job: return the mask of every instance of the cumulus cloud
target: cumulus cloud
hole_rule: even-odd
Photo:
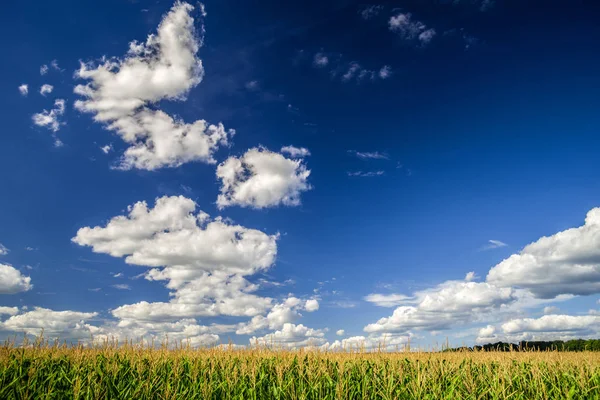
[[[313,312],[318,310],[319,308],[319,302],[315,299],[310,299],[306,301],[305,306],[305,310],[309,312]]]
[[[28,86],[27,84],[23,84],[19,86],[18,89],[21,95],[26,96],[27,96],[28,92]]]
[[[225,325],[199,325],[195,319],[188,318],[173,322],[163,322],[132,320],[122,320],[115,324],[113,323],[105,324],[96,331],[93,338],[94,342],[99,344],[116,339],[120,341],[133,338],[143,338],[148,343],[154,340],[155,344],[164,344],[168,343],[189,345],[193,347],[198,347],[213,346],[219,342],[219,334],[230,331],[232,327]]]
[[[53,91],[53,86],[48,84],[43,84],[40,88],[40,89],[39,93],[43,96],[45,96]]]
[[[41,113],[34,114],[32,118],[34,124],[41,127],[45,127],[49,129],[54,132],[57,132],[64,123],[59,121],[59,118],[64,114],[65,108],[65,99],[56,99],[54,103],[54,108],[49,111],[44,109]]]
[[[355,336],[340,340],[336,340],[332,343],[328,342],[319,347],[321,350],[328,351],[333,351],[382,350],[402,350],[410,340],[410,334],[395,334],[385,333],[383,334],[375,334],[367,336]]]
[[[190,14],[194,7],[186,3],[177,2],[161,21],[156,35],[150,35],[145,43],[131,42],[127,55],[123,58],[103,59],[101,64],[97,65],[83,63],[77,73],[77,77],[91,81],[84,85],[77,85],[74,91],[85,99],[76,101],[75,106],[78,110],[95,114],[94,119],[119,135],[129,146],[123,155],[118,168],[153,170],[164,167],[176,167],[188,162],[198,161],[215,164],[213,154],[221,146],[228,145],[228,139],[234,134],[233,130],[226,131],[222,124],[212,125],[203,120],[198,120],[190,124],[174,118],[163,111],[148,108],[161,100],[183,100],[191,89],[200,83],[204,74],[202,62],[196,57],[201,44],[194,28],[194,20]]]
[[[105,253],[115,257],[126,257],[125,261],[130,264],[157,267],[168,266],[159,274],[155,272],[150,275],[155,279],[201,276],[205,273],[222,272],[229,274],[247,275],[269,268],[275,260],[277,236],[269,236],[257,230],[250,229],[237,225],[230,225],[220,218],[211,219],[209,215],[202,211],[195,214],[196,205],[193,200],[179,196],[157,198],[154,208],[149,208],[146,202],[138,202],[128,208],[128,215],[115,217],[110,220],[105,227],[85,227],[78,230],[73,242],[82,246],[89,246],[97,253]]]
[[[0,330],[19,332],[23,332],[28,334],[37,336],[43,331],[45,336],[56,337],[63,339],[71,339],[90,338],[88,337],[99,329],[96,327],[88,324],[84,321],[98,316],[95,312],[90,313],[71,311],[56,311],[49,309],[39,307],[35,307],[33,311],[29,311],[22,314],[12,316],[0,324]]]
[[[600,315],[586,315],[578,316],[555,314],[545,315],[539,318],[523,318],[513,319],[502,324],[501,331],[491,327],[487,332],[480,331],[476,341],[479,343],[485,343],[501,341],[516,342],[520,341],[553,340],[569,340],[579,338],[595,338],[600,332]]]
[[[236,333],[241,335],[246,334],[251,334],[257,331],[267,329],[272,330],[281,329],[285,324],[295,322],[302,316],[299,311],[305,309],[310,312],[306,307],[306,303],[304,303],[299,299],[292,296],[281,303],[274,305],[266,316],[260,315],[256,315],[249,321],[244,323],[240,323],[237,328]]]
[[[520,253],[512,255],[491,269],[487,276],[487,281],[492,284],[504,287],[519,287],[528,289],[540,298],[552,298],[561,294],[586,295],[600,293],[600,208],[594,208],[588,212],[583,226],[569,229],[548,237],[544,237],[524,247]]]
[[[324,344],[325,342],[324,336],[325,332],[319,329],[312,329],[300,324],[285,323],[281,329],[261,337],[253,337],[249,339],[250,345],[255,346],[261,346],[279,348],[288,348],[290,349],[311,346],[319,346]]]
[[[426,45],[433,39],[436,34],[435,30],[427,27],[424,23],[412,19],[412,15],[409,13],[400,13],[391,17],[389,21],[389,29],[398,34],[405,40],[410,41],[417,41],[422,45]]]
[[[413,329],[430,331],[448,329],[459,323],[473,322],[486,313],[517,300],[517,296],[511,288],[498,288],[487,283],[460,281],[447,281],[433,288],[415,292],[414,296],[404,303],[414,305],[403,305],[396,308],[390,317],[382,318],[375,323],[367,325],[364,330],[369,333],[392,332],[408,332]],[[387,300],[386,297],[379,298],[375,297],[376,300]]]
[[[281,153],[287,153],[292,158],[303,158],[311,155],[310,151],[307,149],[302,147],[298,148],[290,145],[289,146],[285,146],[280,149]]]
[[[31,283],[31,278],[27,276],[22,275],[21,272],[10,265],[0,263],[0,294],[13,294],[21,292],[29,291],[33,286]]]
[[[0,315],[16,315],[19,311],[18,307],[12,307],[0,306]]]
[[[100,149],[104,154],[108,154],[109,152],[113,151],[113,148],[112,144],[108,144],[110,145],[107,145],[100,147]]]
[[[122,319],[155,321],[202,316],[230,315],[235,316],[253,316],[261,314],[270,308],[272,300],[252,294],[259,288],[243,277],[270,268],[275,261],[278,235],[267,235],[259,231],[228,223],[219,217],[213,219],[203,211],[195,213],[196,205],[193,201],[182,196],[165,197],[156,200],[154,208],[149,208],[145,202],[138,202],[128,208],[128,215],[114,217],[105,226],[85,227],[78,230],[73,242],[83,246],[90,246],[94,252],[109,254],[114,257],[124,257],[127,264],[155,267],[144,274],[146,279],[152,281],[166,281],[172,299],[168,302],[142,302],[122,306],[112,310],[113,316]]]
[[[312,188],[307,181],[310,172],[302,160],[289,159],[278,153],[262,148],[252,148],[240,157],[231,157],[217,167],[217,176],[221,181],[221,192],[217,200],[217,204],[220,209],[234,205],[259,209],[281,205],[290,206],[297,206],[301,204],[300,197],[301,193]]]
[[[345,335],[345,331],[344,329],[340,329],[336,331],[336,335],[339,336],[343,336]]]

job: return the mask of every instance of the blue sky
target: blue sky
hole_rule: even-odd
[[[590,2],[487,0],[363,2],[349,1],[282,3],[273,1],[185,3],[111,0],[98,7],[75,1],[11,3],[0,16],[4,51],[10,55],[0,79],[0,106],[5,109],[0,150],[0,337],[39,333],[71,340],[167,336],[197,345],[268,342],[291,347],[314,345],[332,350],[362,343],[371,348],[384,341],[391,349],[409,342],[425,347],[448,341],[454,344],[599,336],[600,222],[598,178],[600,58],[595,50],[600,8]]]

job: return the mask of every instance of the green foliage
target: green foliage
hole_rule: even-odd
[[[181,348],[173,350],[131,346],[86,348],[82,347],[44,346],[15,347],[6,345],[0,348],[0,399],[307,399],[590,399],[600,399],[600,353],[586,352],[568,353],[560,352],[489,352],[475,351],[432,353],[416,353],[285,351],[262,349],[239,350],[219,348],[194,350]]]
[[[482,346],[467,347],[463,347],[451,349],[446,349],[443,351],[471,351],[475,350],[482,351],[557,351],[577,352],[586,351],[600,351],[600,340],[596,339],[590,339],[588,340],[580,339],[564,341],[557,340],[555,341],[522,341],[517,344],[501,342],[490,344],[486,344]]]

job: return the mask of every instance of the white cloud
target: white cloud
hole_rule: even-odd
[[[12,307],[0,306],[0,315],[16,315],[19,311],[18,307]]]
[[[419,34],[418,38],[421,43],[425,45],[429,43],[433,39],[436,34],[436,33],[435,29],[431,28],[426,30]]]
[[[359,63],[355,62],[349,63],[347,71],[342,76],[342,81],[349,81],[354,79],[358,81],[367,78],[374,80],[376,75],[374,71],[363,68]]]
[[[153,339],[156,345],[163,343],[168,339],[168,342],[174,344],[180,344],[181,342],[185,345],[189,343],[192,347],[209,346],[217,344],[219,340],[219,333],[230,331],[232,327],[224,325],[211,325],[207,326],[199,325],[195,319],[183,319],[173,322],[152,322],[126,319],[120,321],[116,324],[107,324],[101,327],[94,335],[94,342],[98,343],[115,338],[121,340],[134,338],[144,338],[145,342],[150,343]]]
[[[9,249],[5,247],[1,242],[0,245],[0,256],[7,255],[9,251]]]
[[[504,333],[511,334],[530,332],[556,332],[560,333],[571,332],[579,332],[583,333],[590,330],[598,331],[600,327],[600,316],[581,316],[559,315],[546,315],[536,319],[529,318],[521,319],[515,319],[503,324],[502,329]]]
[[[33,335],[38,335],[43,331],[45,337],[58,337],[61,339],[66,339],[89,338],[91,334],[97,331],[97,327],[88,324],[84,321],[96,317],[97,313],[88,313],[72,311],[55,311],[48,309],[39,307],[35,307],[33,311],[26,312],[19,315],[14,315],[0,324],[0,329],[5,331],[22,332]]]
[[[57,60],[52,60],[50,64],[53,69],[58,71],[62,71],[59,66]]]
[[[43,84],[40,88],[40,94],[43,96],[45,96],[53,91],[53,86],[48,84]]]
[[[411,301],[412,297],[399,294],[370,294],[366,296],[365,295],[364,300],[374,304],[380,307],[394,307]]]
[[[289,297],[283,302],[272,307],[272,308],[266,316],[258,315],[254,316],[251,320],[245,323],[240,323],[237,328],[236,334],[251,334],[257,331],[267,329],[271,330],[280,329],[287,323],[292,323],[299,319],[302,315],[298,312],[303,308],[309,311],[299,298],[293,297]]]
[[[459,323],[473,322],[493,310],[516,301],[517,297],[514,291],[510,288],[498,288],[487,283],[483,283],[460,281],[447,281],[433,288],[415,292],[412,300],[407,300],[405,304],[415,304],[400,306],[394,310],[392,316],[381,319],[375,323],[367,325],[364,330],[369,333],[384,332],[407,332],[412,329],[429,331],[447,329]]]
[[[561,311],[560,310],[558,307],[554,306],[547,306],[543,308],[543,313],[547,315],[556,314],[557,314]]]
[[[509,246],[505,243],[501,241],[497,240],[488,240],[488,244],[482,247],[482,250],[488,250],[505,247]]]
[[[83,246],[91,246],[94,252],[110,254],[115,257],[124,257],[128,264],[156,267],[145,273],[145,279],[152,281],[167,281],[166,287],[172,290],[170,302],[142,302],[118,307],[112,311],[112,315],[122,320],[127,319],[149,321],[171,320],[181,318],[224,315],[239,316],[255,316],[263,313],[271,307],[272,300],[252,294],[259,288],[243,277],[270,268],[274,262],[277,251],[277,235],[267,235],[259,231],[228,223],[219,217],[213,219],[203,211],[195,213],[196,205],[193,201],[182,196],[157,198],[154,208],[149,209],[145,202],[139,202],[128,208],[128,215],[114,217],[103,227],[86,227],[79,229],[72,241]]]
[[[45,65],[40,66],[40,75],[45,75],[48,71],[49,70],[48,66],[44,64]]]
[[[101,151],[105,154],[107,154],[112,151],[113,151],[113,147],[112,144],[110,144],[100,147]]]
[[[358,171],[350,172],[352,171],[347,172],[347,175],[351,177],[373,177],[380,176],[384,175],[384,171],[378,170],[380,171],[369,171],[371,172]]]
[[[486,327],[480,329],[479,332],[479,336],[482,337],[491,337],[494,335],[495,331],[495,327],[491,325],[487,325]]]
[[[23,84],[18,87],[18,88],[21,95],[26,96],[27,96],[28,92],[28,86],[27,84]]]
[[[537,319],[529,318],[523,318],[513,319],[502,324],[500,332],[496,329],[480,333],[476,340],[479,343],[487,343],[501,341],[509,342],[528,341],[537,341],[568,340],[582,338],[596,338],[600,333],[600,315],[589,315],[577,316],[553,314],[551,315],[545,315]]]
[[[252,81],[250,81],[245,84],[245,88],[252,91],[256,90],[259,88],[259,84],[258,81],[254,80]]]
[[[64,114],[65,106],[65,100],[61,99],[56,99],[54,103],[54,107],[51,111],[44,110],[40,113],[34,114],[32,118],[34,123],[35,124],[41,127],[45,127],[53,131],[53,132],[57,132],[64,123],[59,121],[59,117]]]
[[[318,310],[319,308],[319,302],[315,299],[310,299],[306,301],[305,306],[305,310],[309,312],[313,312]]]
[[[266,270],[273,264],[276,253],[276,244],[277,236],[269,236],[257,230],[250,229],[237,225],[230,225],[220,218],[211,219],[209,215],[201,211],[194,215],[196,205],[193,200],[180,196],[167,197],[157,198],[154,208],[149,209],[146,202],[138,202],[128,208],[129,216],[120,216],[112,218],[105,227],[86,227],[79,229],[72,241],[83,246],[91,246],[94,252],[109,254],[114,257],[126,257],[125,261],[130,264],[157,267],[168,266],[159,273],[152,273],[153,279],[175,279],[174,282],[184,282],[187,278],[204,276],[204,272],[248,275],[260,270]]]
[[[340,329],[336,331],[336,335],[339,336],[343,336],[345,335],[345,331],[344,329]]]
[[[387,160],[390,158],[388,154],[379,152],[378,151],[372,152],[361,152],[353,150],[348,150],[348,154],[352,154],[361,159],[366,160],[372,159]]]
[[[278,348],[291,348],[289,349],[311,346],[319,346],[325,343],[324,334],[323,330],[309,328],[301,324],[297,325],[289,323],[285,323],[282,328],[282,329],[266,335],[262,337],[253,337],[249,339],[250,345],[255,346],[262,346]]]
[[[381,79],[386,79],[390,77],[392,73],[391,67],[387,65],[385,65],[380,69],[378,74]]]
[[[311,155],[310,151],[308,149],[304,148],[303,147],[299,148],[289,145],[290,146],[285,146],[280,149],[281,153],[286,153],[290,155],[290,157],[295,158],[303,158]]]
[[[401,335],[385,333],[366,336],[356,336],[340,340],[336,340],[332,343],[328,342],[320,347],[321,350],[328,351],[338,351],[387,350],[389,351],[402,350],[409,341],[410,337],[409,334]]]
[[[310,172],[302,160],[287,159],[282,155],[263,148],[252,148],[240,157],[231,157],[217,167],[217,177],[222,181],[221,193],[218,197],[217,204],[220,209],[229,206],[237,205],[242,207],[261,208],[283,205],[288,206],[297,206],[301,204],[300,197],[301,193],[312,188],[307,182]]]
[[[383,8],[383,6],[379,5],[370,5],[361,10],[360,13],[363,19],[368,20],[376,16],[380,13]]]
[[[31,281],[31,277],[23,276],[20,271],[16,269],[10,265],[0,263],[0,294],[13,294],[30,290],[34,286],[30,283]]]
[[[127,284],[116,284],[111,286],[114,288],[120,290],[131,290],[131,287]]]
[[[512,255],[491,269],[487,276],[487,281],[492,284],[506,287],[513,286],[529,289],[537,296],[541,298],[551,298],[560,294],[586,295],[600,293],[600,208],[594,208],[588,212],[583,226],[569,229],[548,237],[543,237],[525,247],[520,253]]]
[[[161,100],[183,100],[191,89],[200,83],[204,75],[203,63],[196,56],[202,42],[196,35],[193,19],[190,14],[194,7],[186,3],[177,2],[161,22],[156,35],[150,35],[145,43],[131,42],[126,56],[122,59],[104,59],[100,65],[82,64],[77,74],[80,78],[91,80],[87,85],[78,85],[74,91],[86,99],[76,101],[75,106],[78,110],[95,114],[95,121],[106,124],[108,129],[115,131],[130,147],[125,151],[118,168],[153,170],[164,167],[176,167],[188,162],[198,161],[215,164],[213,153],[221,146],[228,145],[228,138],[234,134],[233,130],[226,131],[222,124],[210,125],[204,120],[198,120],[190,124],[176,119],[160,110],[149,109],[148,105],[155,104]]]
[[[329,59],[325,54],[321,53],[316,53],[314,57],[313,64],[317,67],[324,67],[328,65],[329,63]]]
[[[428,29],[424,23],[412,19],[412,15],[409,13],[400,13],[391,17],[389,21],[389,29],[394,32],[398,33],[403,39],[409,41],[418,40],[423,45],[428,44],[436,34],[435,29]]]

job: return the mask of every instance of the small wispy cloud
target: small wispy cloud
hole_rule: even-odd
[[[400,294],[381,294],[373,293],[375,294],[370,294],[364,297],[364,300],[370,303],[372,303],[380,307],[395,307],[409,302],[414,299],[412,297]]]
[[[34,114],[32,118],[34,124],[41,127],[45,127],[49,129],[54,132],[57,132],[64,123],[59,121],[59,117],[63,115],[65,110],[65,100],[61,99],[56,99],[54,104],[54,108],[50,111],[44,110],[40,113]]]
[[[318,53],[314,55],[313,64],[317,67],[324,67],[328,65],[329,64],[329,60],[328,56],[322,53]]]
[[[8,254],[9,250],[9,249],[2,244],[0,242],[0,255],[4,255]]]
[[[482,251],[487,250],[489,250],[508,246],[507,244],[501,241],[497,240],[488,240],[488,243],[481,248]]]
[[[282,147],[280,151],[283,153],[286,153],[290,155],[290,157],[295,158],[303,158],[311,155],[310,151],[308,149],[301,147],[299,148],[294,146],[288,145],[290,146],[286,146]]]
[[[125,275],[121,272],[117,273],[113,273],[112,276],[115,278],[119,278],[124,276]]]
[[[28,86],[27,84],[23,84],[18,87],[18,89],[19,91],[22,96],[27,96],[28,92]]]
[[[380,171],[371,171],[367,172],[361,171],[357,171],[351,172],[353,171],[348,171],[347,174],[349,177],[373,177],[380,176],[384,175],[384,171],[378,170]]]
[[[49,84],[43,84],[40,88],[40,89],[39,93],[43,96],[45,96],[53,91],[53,86]]]
[[[113,150],[113,145],[111,144],[110,144],[100,147],[100,150],[105,154],[107,154]]]
[[[248,82],[244,85],[247,90],[254,91],[259,89],[259,84],[257,80],[253,80]]]
[[[48,66],[44,64],[45,65],[40,66],[40,75],[44,75],[48,73],[49,68]]]
[[[360,14],[363,19],[368,20],[376,16],[383,10],[383,6],[379,5],[370,5],[360,10]]]
[[[365,160],[372,159],[389,160],[389,157],[390,158],[388,154],[376,151],[374,152],[361,152],[354,150],[348,150],[348,153]]]
[[[91,288],[87,290],[93,292],[97,292],[101,291],[101,288]]]
[[[423,22],[412,19],[412,14],[408,13],[400,13],[391,17],[388,22],[390,30],[396,33],[403,39],[407,41],[417,41],[422,45],[427,45],[433,39],[436,34],[435,28],[428,28]]]
[[[127,284],[116,284],[111,286],[114,288],[120,290],[131,290],[131,287]]]

